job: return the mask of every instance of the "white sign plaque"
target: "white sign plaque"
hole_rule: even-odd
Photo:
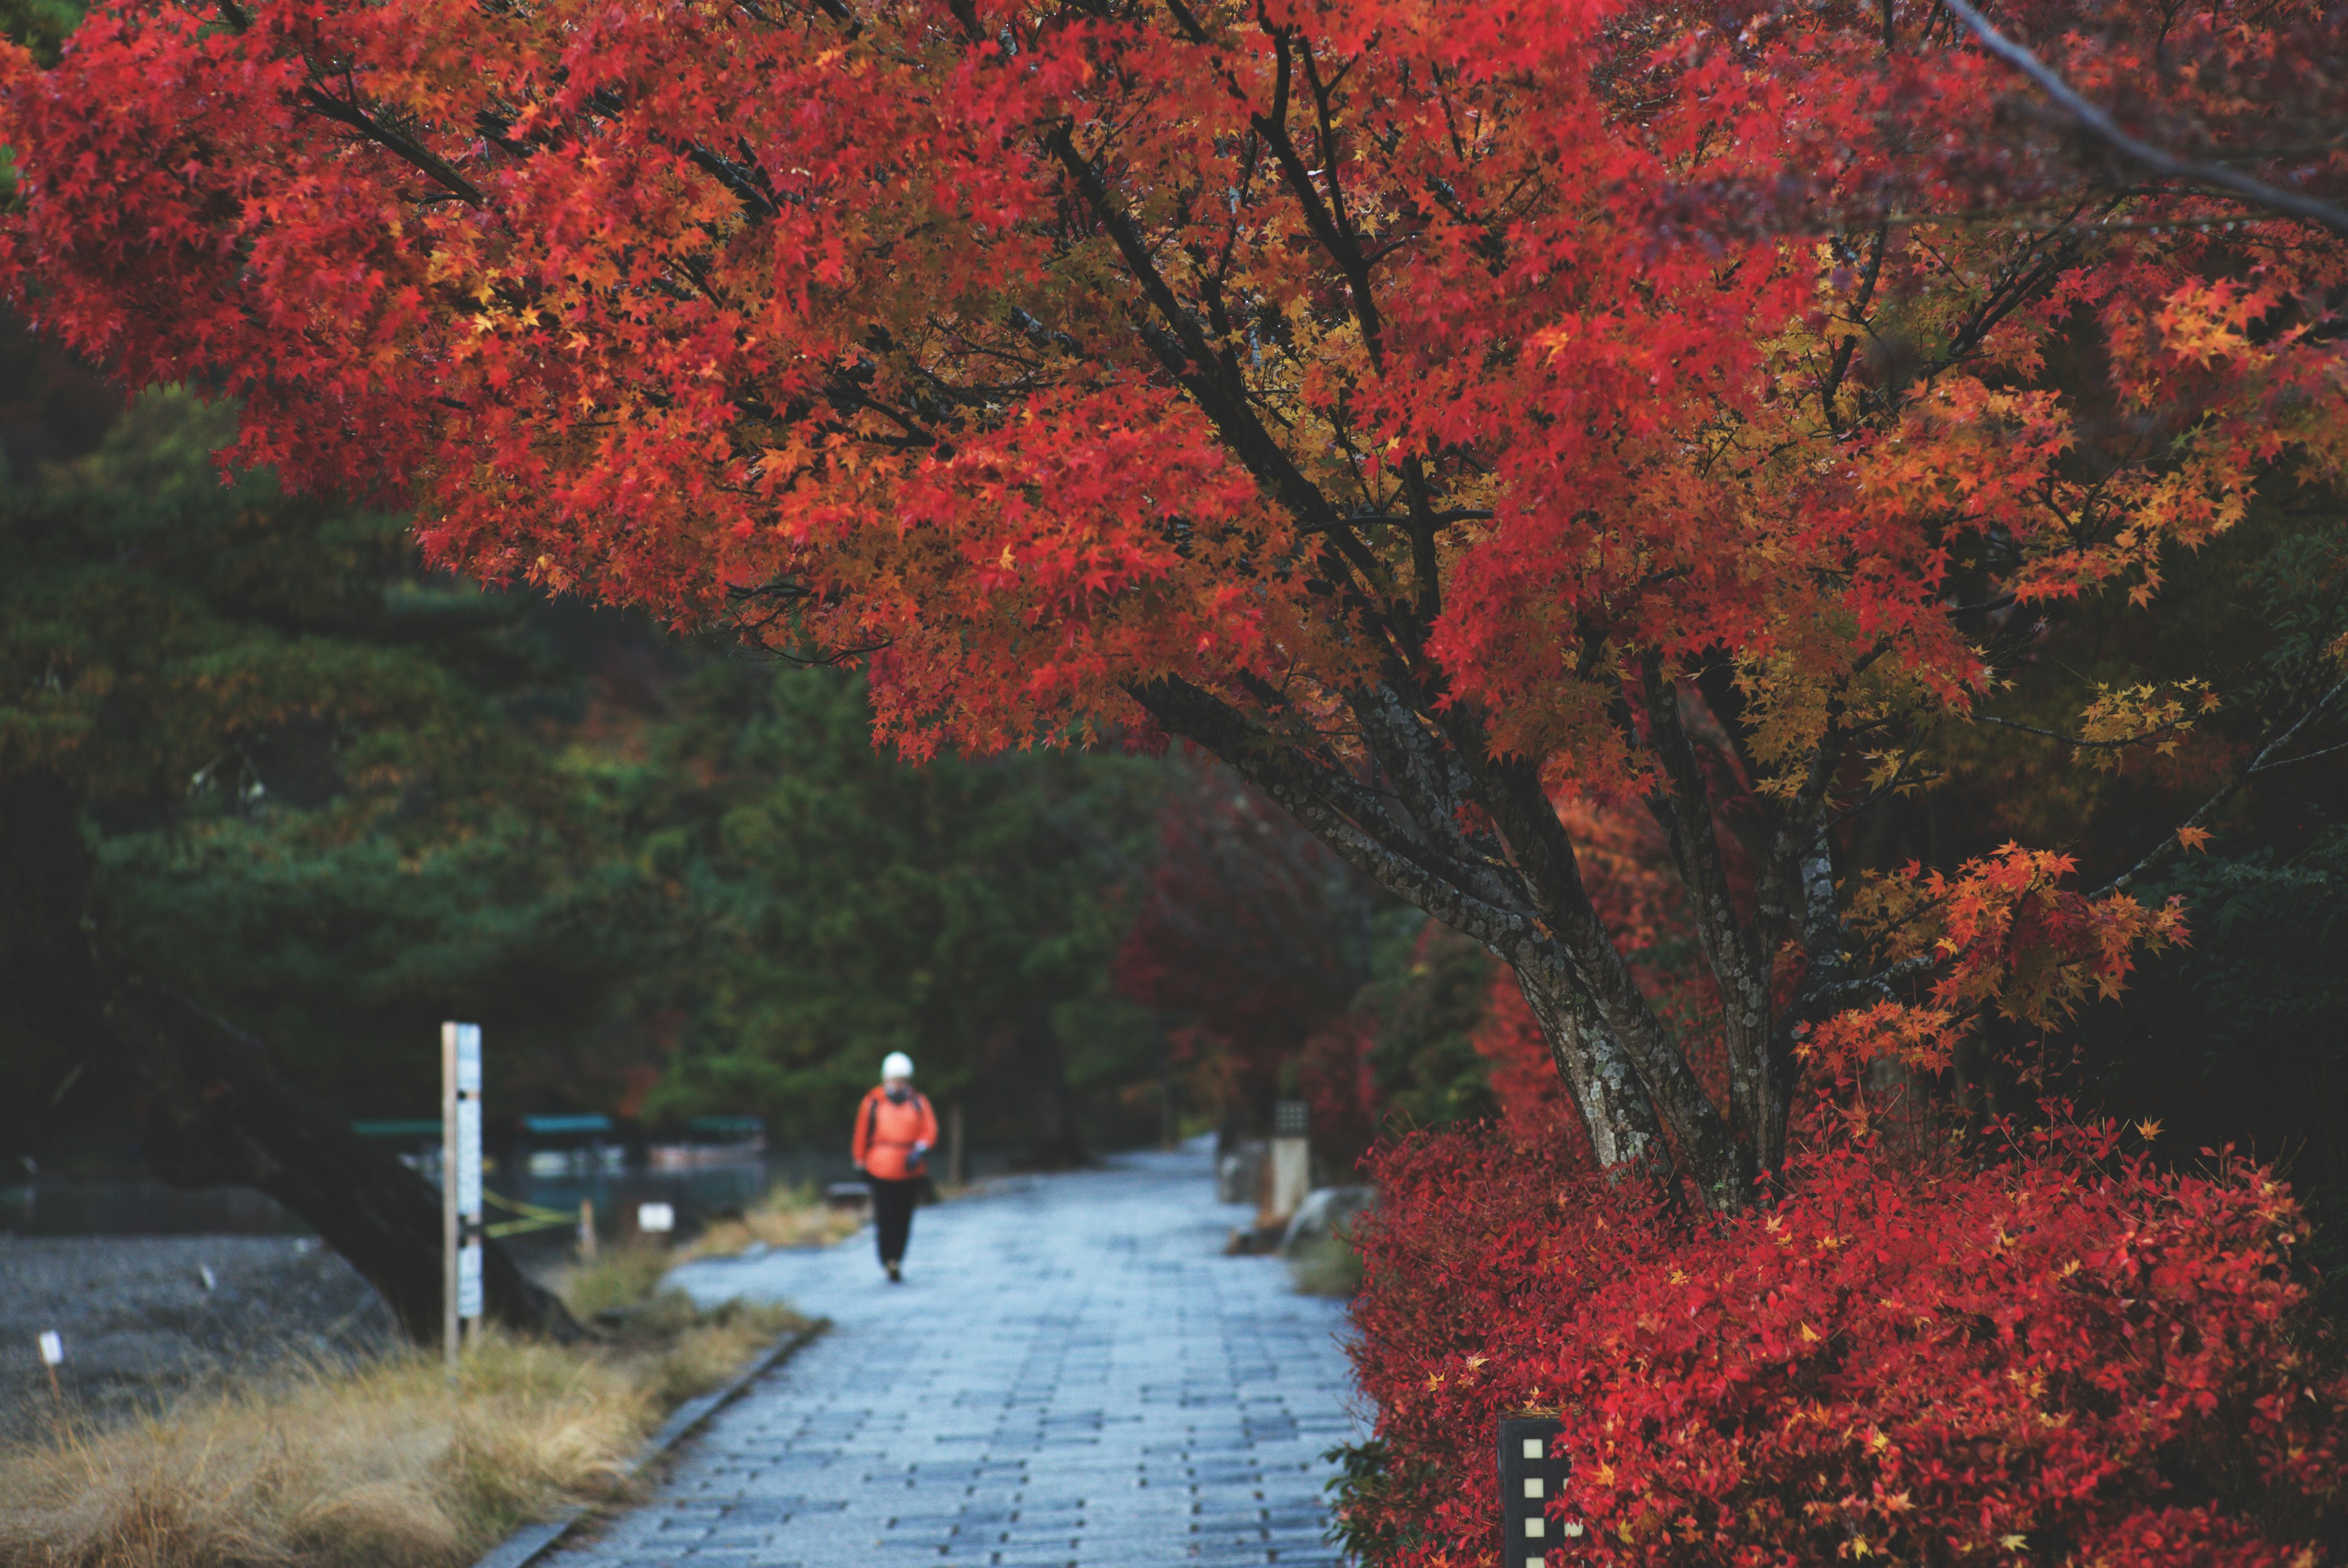
[[[459,1250],[458,1284],[458,1315],[461,1318],[478,1319],[485,1314],[482,1246],[479,1240],[463,1243]]]
[[[479,1095],[482,1091],[482,1031],[479,1024],[458,1024],[455,1026],[456,1040],[456,1090],[460,1094]]]
[[[481,1122],[481,1101],[468,1094],[457,1102],[457,1204],[460,1217],[478,1220],[483,1212]]]
[[[65,1359],[63,1343],[60,1334],[56,1329],[40,1332],[38,1338],[38,1346],[42,1360],[45,1365],[52,1368],[61,1365]]]
[[[666,1233],[675,1229],[675,1212],[672,1204],[665,1203],[646,1203],[639,1205],[637,1214],[639,1230],[645,1233]]]

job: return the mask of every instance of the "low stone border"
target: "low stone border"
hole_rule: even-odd
[[[756,1356],[721,1388],[680,1405],[627,1463],[621,1472],[630,1479],[641,1473],[747,1389],[750,1384],[798,1350],[829,1327],[829,1319],[819,1319],[782,1337]],[[522,1526],[479,1561],[475,1568],[525,1568],[557,1544],[579,1522],[596,1509],[595,1503],[575,1506],[551,1520]]]

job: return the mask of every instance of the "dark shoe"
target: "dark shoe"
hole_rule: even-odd
[[[888,1279],[891,1283],[902,1283],[902,1278],[900,1265],[893,1263],[889,1263],[886,1266]]]

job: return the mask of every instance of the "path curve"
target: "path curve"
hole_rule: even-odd
[[[833,1330],[760,1380],[681,1450],[654,1498],[552,1560],[561,1568],[841,1568],[936,1563],[1022,1568],[1155,1568],[1155,1564],[1335,1564],[1325,1541],[1326,1449],[1358,1438],[1339,1304],[1295,1295],[1278,1259],[1220,1256],[1222,1242],[1244,1212],[1214,1203],[1209,1154],[1197,1148],[1117,1157],[1103,1169],[1017,1181],[917,1214],[902,1286],[882,1281],[866,1233],[835,1248],[689,1265],[672,1276],[701,1300],[777,1298],[834,1319]]]

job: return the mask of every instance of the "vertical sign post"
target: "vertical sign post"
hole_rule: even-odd
[[[1556,1419],[1535,1417],[1502,1417],[1498,1422],[1498,1472],[1503,1535],[1500,1568],[1543,1568],[1550,1549],[1562,1540],[1581,1536],[1582,1527],[1579,1522],[1558,1522],[1546,1514],[1548,1500],[1555,1496],[1570,1466],[1560,1440],[1563,1426]]]
[[[477,1329],[484,1310],[481,1245],[482,1193],[481,1152],[481,1032],[479,1025],[448,1022],[442,1029],[443,1134],[444,1351],[450,1375],[456,1372],[464,1321],[471,1320]]]

